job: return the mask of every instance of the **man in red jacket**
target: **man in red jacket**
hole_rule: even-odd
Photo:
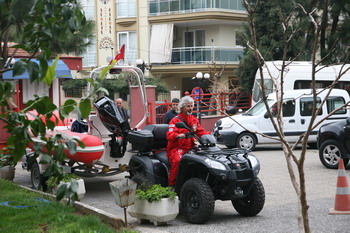
[[[180,114],[172,119],[169,124],[167,135],[168,144],[167,147],[167,155],[169,159],[171,166],[168,183],[169,183],[169,186],[174,186],[179,168],[179,164],[182,157],[186,152],[195,146],[194,139],[193,137],[187,138],[185,134],[189,132],[189,130],[181,128],[176,128],[175,126],[177,122],[184,122],[188,127],[192,128],[195,134],[199,137],[205,134],[209,134],[209,132],[205,131],[199,123],[198,119],[192,115],[194,100],[190,96],[186,96],[181,98],[178,108],[180,109]]]

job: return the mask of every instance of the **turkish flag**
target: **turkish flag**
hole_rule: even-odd
[[[115,56],[114,60],[117,62],[119,60],[124,60],[125,49],[125,45],[124,43],[120,49],[119,53]],[[110,65],[112,62],[111,60]]]

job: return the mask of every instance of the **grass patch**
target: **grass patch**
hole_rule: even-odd
[[[108,225],[101,222],[101,221],[98,217],[90,215],[83,215],[76,213],[73,207],[64,205],[55,201],[48,201],[41,195],[21,188],[12,182],[6,180],[0,179],[0,232],[6,232],[10,233],[15,232],[26,232],[30,233],[41,232],[60,233],[71,232],[87,233],[94,232],[104,233],[113,232],[134,233],[138,231],[127,229],[122,229],[117,231]]]

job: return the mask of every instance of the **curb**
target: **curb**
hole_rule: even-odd
[[[90,214],[94,215],[98,217],[104,222],[109,224],[118,229],[125,226],[124,221],[116,216],[100,209],[91,206],[87,204],[83,203],[79,201],[74,201],[73,205],[76,210],[84,214]],[[28,187],[21,185],[17,185],[29,191],[37,193],[45,196],[52,200],[56,200],[56,196],[53,194],[46,193],[41,191],[32,189]],[[63,200],[64,203],[67,200]]]

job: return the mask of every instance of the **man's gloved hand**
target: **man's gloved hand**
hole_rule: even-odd
[[[188,138],[195,136],[194,135],[194,133],[192,132],[187,132],[186,134],[185,132],[186,138]]]

